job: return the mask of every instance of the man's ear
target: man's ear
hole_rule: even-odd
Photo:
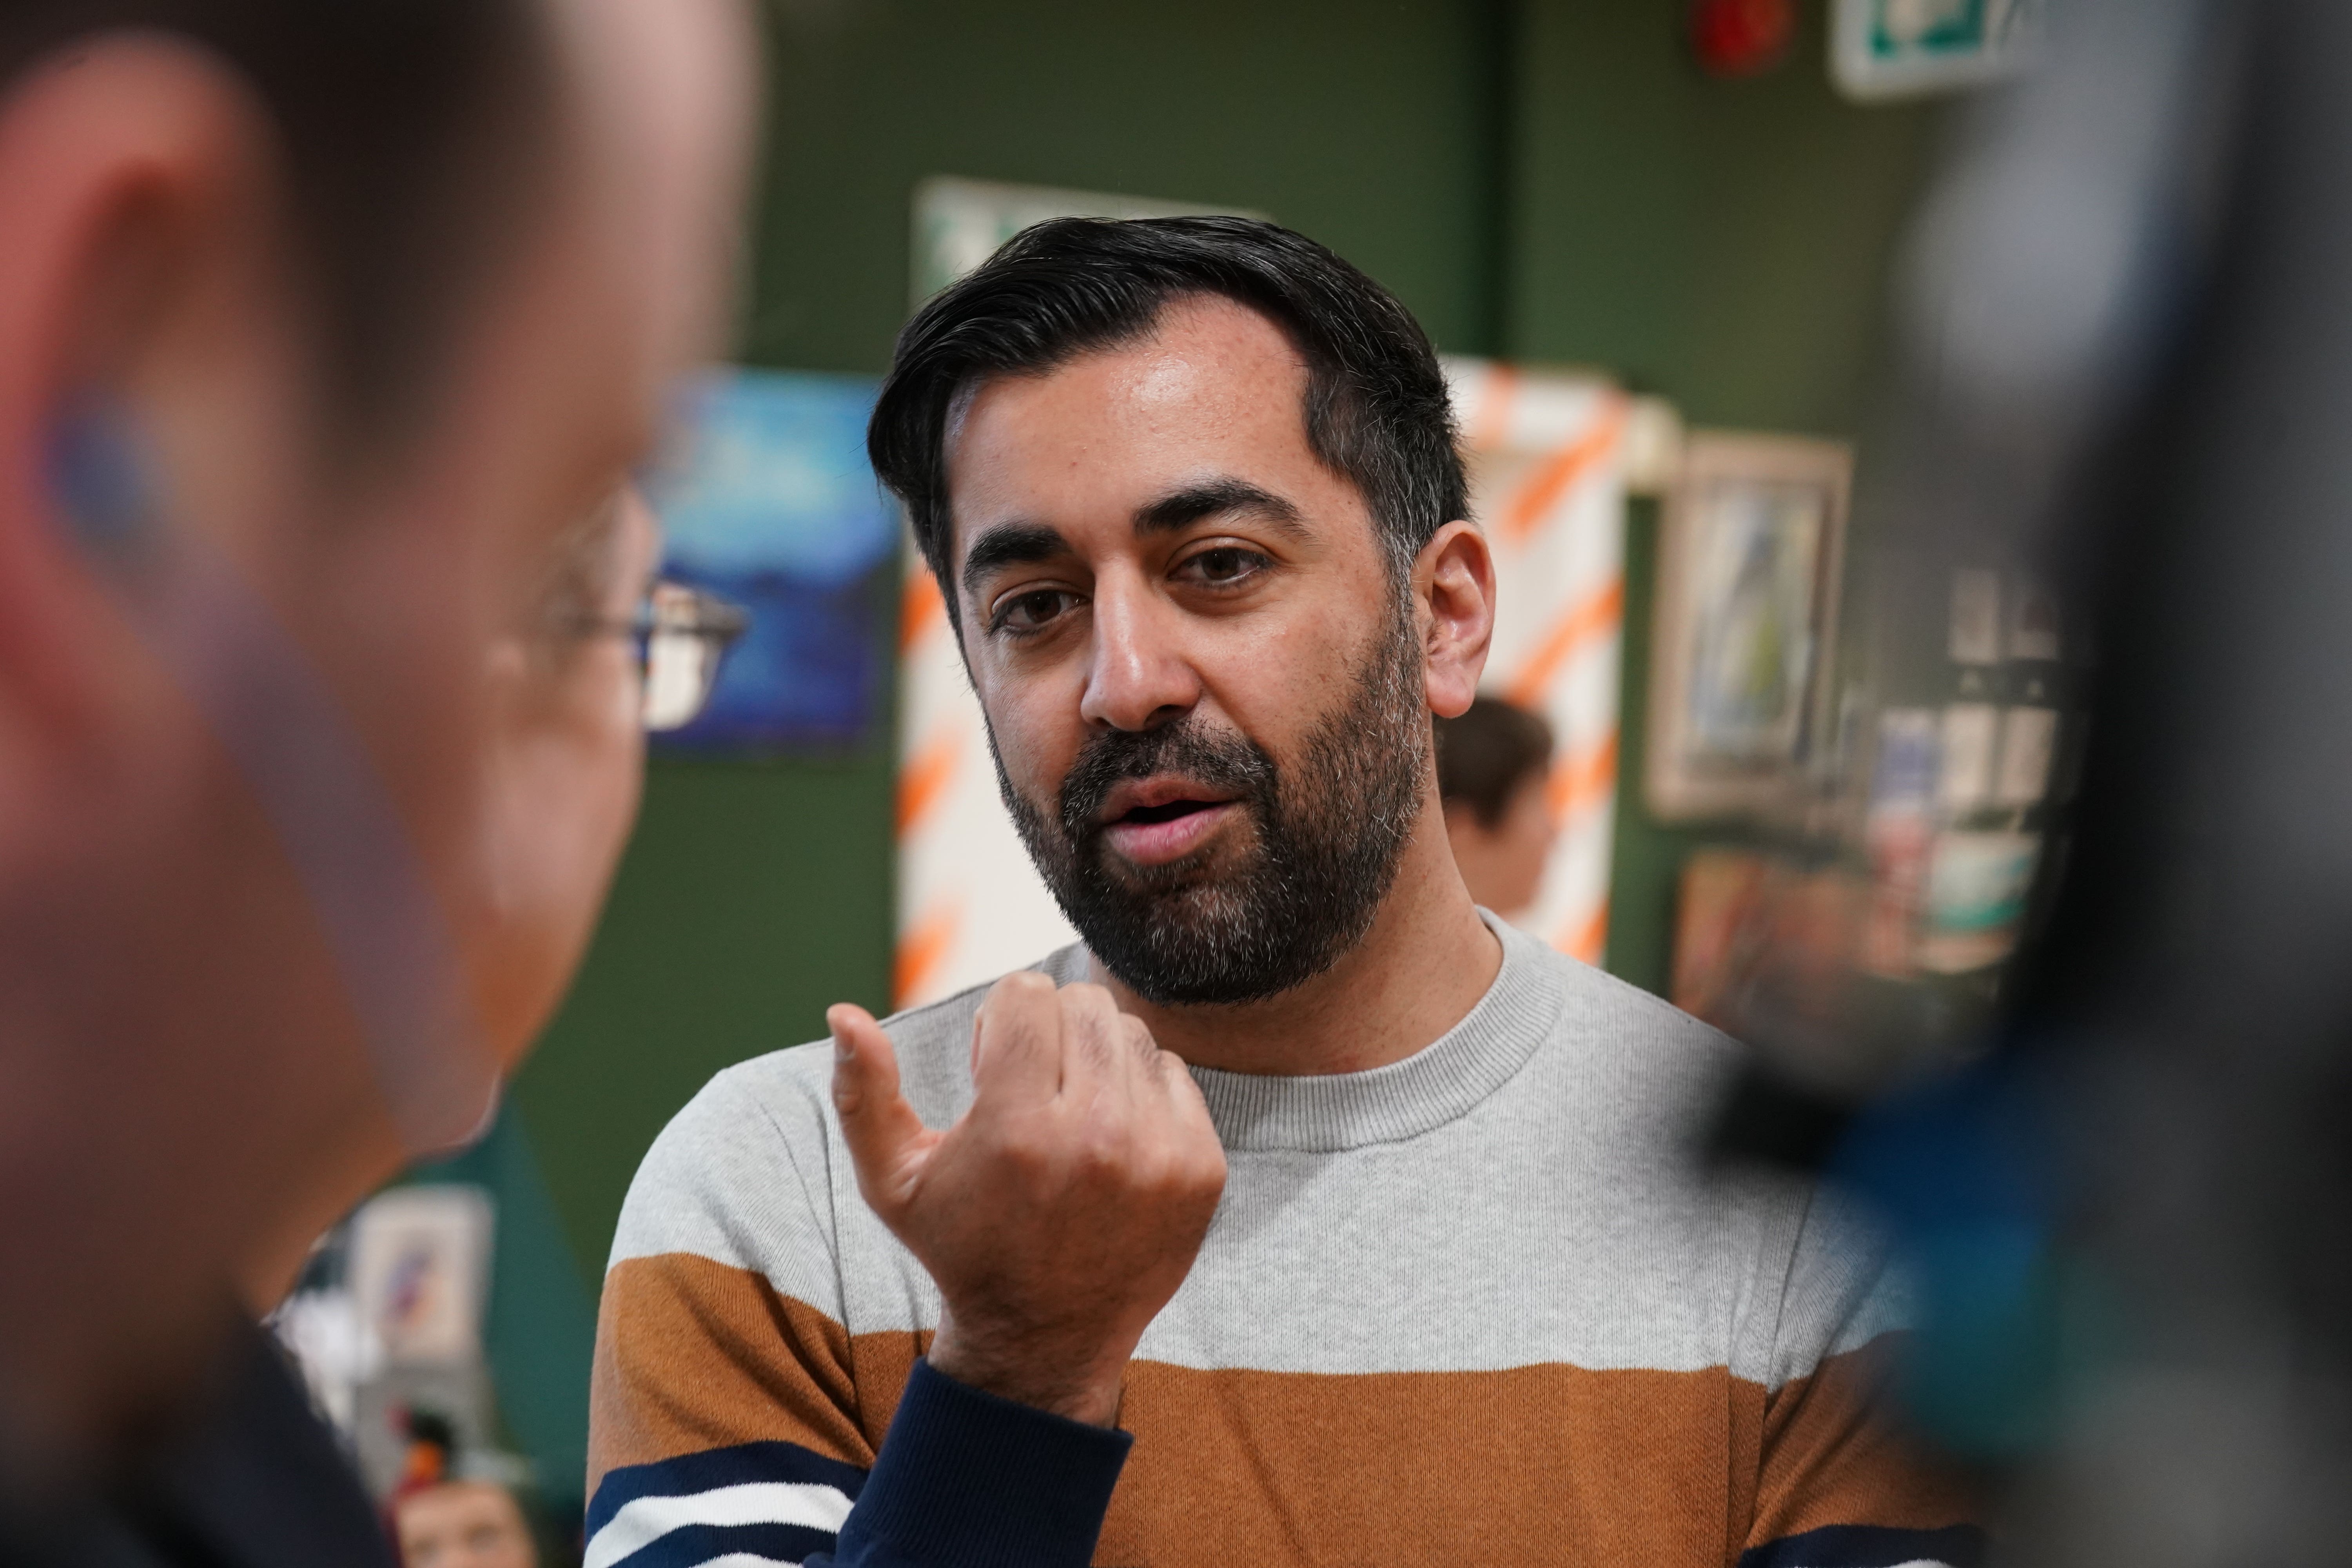
[[[225,479],[252,415],[250,366],[224,353],[236,325],[221,306],[230,274],[250,275],[274,242],[268,121],[232,72],[205,52],[156,36],[127,33],[88,39],[20,76],[0,104],[0,752],[11,755],[90,725],[136,658],[117,596],[106,578],[122,549],[164,507],[156,459],[166,444],[203,453],[208,476]],[[176,418],[158,419],[166,403],[184,405]]]
[[[1454,718],[1467,710],[1475,696],[1493,634],[1496,583],[1492,555],[1483,533],[1466,521],[1445,523],[1422,551],[1413,569],[1412,583],[1418,617],[1422,618],[1428,708],[1440,717]]]

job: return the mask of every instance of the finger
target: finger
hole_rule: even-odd
[[[975,1100],[1035,1104],[1050,1100],[1058,1090],[1063,1071],[1062,1014],[1052,980],[1044,974],[1024,971],[1006,975],[991,989],[976,1021],[972,1058]]]
[[[1115,1016],[1113,1037],[1108,1045],[1130,1100],[1141,1106],[1162,1098],[1158,1062],[1160,1051],[1146,1024],[1131,1015],[1119,1013]]]
[[[1074,1071],[1088,1079],[1125,1077],[1128,1065],[1124,1017],[1105,988],[1080,982],[1065,987],[1056,994],[1063,1013],[1066,1092]]]
[[[1137,1066],[1148,1074],[1156,1077],[1160,1070],[1160,1058],[1165,1055],[1158,1046],[1147,1025],[1139,1018],[1129,1014],[1120,1014],[1122,1047]]]
[[[894,1049],[887,1035],[866,1009],[851,1004],[838,1004],[827,1010],[826,1019],[835,1045],[833,1097],[862,1193],[878,1211],[889,1212],[904,1202],[920,1171],[923,1157],[934,1138],[903,1094]]]
[[[1064,987],[1059,994],[1064,1013],[1065,1069],[1059,1105],[1085,1119],[1092,1139],[1116,1144],[1129,1135],[1120,1130],[1131,1126],[1139,1101],[1154,1091],[1139,1081],[1139,1063],[1129,1043],[1129,1021],[1104,987],[1081,984]]]
[[[1180,1121],[1195,1137],[1204,1136],[1223,1147],[1199,1085],[1181,1058],[1166,1050],[1155,1050],[1154,1077]]]
[[[1182,1131],[1182,1139],[1206,1213],[1213,1211],[1228,1180],[1229,1163],[1225,1148],[1196,1082],[1179,1059],[1170,1057],[1164,1078]]]

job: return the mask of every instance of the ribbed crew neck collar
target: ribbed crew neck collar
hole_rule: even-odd
[[[1327,1152],[1410,1139],[1464,1116],[1514,1076],[1552,1030],[1564,1002],[1564,991],[1548,949],[1520,931],[1486,916],[1504,947],[1500,971],[1486,994],[1462,1020],[1433,1044],[1403,1060],[1360,1073],[1299,1076],[1248,1075],[1197,1067],[1191,1068],[1225,1148],[1234,1152],[1280,1151]],[[1044,967],[1085,973],[1084,953],[1074,946]]]

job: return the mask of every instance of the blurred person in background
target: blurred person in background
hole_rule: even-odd
[[[387,1506],[391,1533],[402,1568],[537,1568],[539,1552],[520,1501],[508,1487],[465,1473],[458,1456],[454,1428],[448,1421],[428,1412],[413,1412],[409,1417],[410,1446],[402,1477]]]
[[[1446,830],[1454,860],[1475,903],[1507,917],[1531,907],[1539,892],[1544,868],[1558,833],[1549,797],[1554,739],[1545,719],[1505,700],[1482,693],[1461,715],[1434,719],[1436,773]]]
[[[508,1489],[492,1481],[460,1479],[448,1479],[402,1495],[392,1506],[401,1568],[538,1568],[538,1552],[520,1504]]]
[[[146,1564],[383,1563],[376,1511],[257,1323],[321,1227],[417,1153],[467,1138],[554,1006],[581,952],[634,811],[642,766],[641,681],[629,635],[657,549],[650,517],[619,492],[657,439],[673,379],[708,356],[722,310],[751,95],[742,24],[730,0],[5,0],[0,16],[0,1563]]]
[[[490,1481],[459,1478],[414,1490],[395,1500],[393,1513],[401,1568],[538,1568],[538,1552],[520,1504],[507,1488]]]
[[[832,1043],[772,1053],[723,1072],[663,1131],[631,1186],[604,1284],[592,1403],[589,1560],[599,1564],[789,1562],[1076,1563],[1671,1562],[1759,1565],[1973,1563],[1983,1544],[1966,1488],[1885,1426],[1874,1408],[1903,1296],[1868,1235],[1802,1184],[1750,1176],[1709,1183],[1691,1154],[1738,1054],[1715,1030],[1480,913],[1447,846],[1431,724],[1471,707],[1493,629],[1493,561],[1472,522],[1448,395],[1428,339],[1396,300],[1327,248],[1268,223],[1191,218],[1042,223],[926,304],[904,331],[868,430],[877,471],[906,503],[986,714],[1003,795],[1038,867],[1084,939],[1024,972],[886,1022],[835,1006]]]

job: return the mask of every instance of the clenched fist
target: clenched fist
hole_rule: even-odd
[[[1107,990],[1087,984],[1057,989],[1046,976],[1024,971],[998,981],[980,1010],[971,1049],[975,1100],[951,1129],[928,1130],[903,1096],[890,1041],[863,1008],[837,1004],[826,1016],[836,1048],[834,1096],[863,1196],[932,1277],[945,1307],[929,1358],[937,1369],[973,1387],[1073,1418],[1108,1426],[1116,1419],[1122,1372],[1145,1328],[1181,1284],[1203,1238],[1226,1177],[1223,1152],[1198,1090],[1180,1059],[1158,1048],[1141,1021],[1118,1012]]]

